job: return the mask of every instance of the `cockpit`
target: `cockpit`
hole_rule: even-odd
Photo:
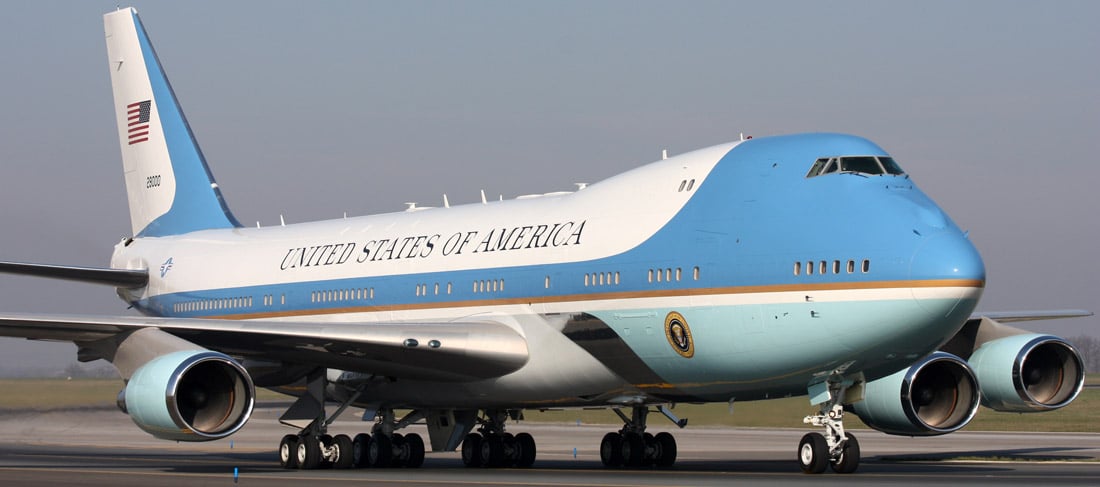
[[[843,173],[867,175],[905,175],[904,171],[900,167],[891,157],[881,156],[840,156],[818,158],[806,176],[808,178],[833,173]]]

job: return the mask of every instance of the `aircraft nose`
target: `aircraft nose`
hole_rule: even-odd
[[[955,231],[946,231],[930,237],[914,252],[911,262],[910,279],[919,281],[940,280],[979,281],[978,287],[984,286],[985,270],[981,256],[965,234]],[[972,282],[965,285],[975,285]]]
[[[928,331],[939,330],[943,340],[957,332],[975,307],[984,287],[985,269],[981,257],[967,236],[956,230],[942,232],[929,238],[914,252],[911,263],[912,294],[918,305],[928,313],[936,328],[929,328]]]

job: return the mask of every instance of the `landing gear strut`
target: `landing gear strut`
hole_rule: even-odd
[[[801,469],[808,474],[819,474],[824,472],[830,465],[835,472],[845,474],[854,472],[858,468],[860,460],[860,451],[859,444],[854,435],[845,432],[843,424],[844,411],[842,404],[845,395],[852,382],[835,375],[825,383],[827,399],[819,404],[819,414],[804,417],[804,423],[825,428],[825,434],[813,432],[803,436],[799,444],[797,456]],[[815,392],[811,387],[811,397]]]
[[[504,432],[504,423],[510,417],[519,419],[520,411],[487,410],[482,424],[476,432],[468,434],[462,443],[462,461],[468,467],[508,467],[513,466],[525,468],[532,465],[536,456],[536,447],[533,437],[527,433],[512,434]]]
[[[600,450],[601,462],[608,467],[636,467],[649,466],[668,467],[675,463],[677,450],[675,438],[669,433],[662,432],[655,435],[645,432],[647,417],[649,413],[648,406],[633,406],[630,419],[620,409],[612,409],[625,423],[620,431],[607,433],[601,441]],[[688,422],[676,418],[666,409],[659,407],[659,411],[682,428]]]

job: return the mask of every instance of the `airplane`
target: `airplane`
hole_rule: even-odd
[[[0,313],[0,335],[76,343],[79,361],[108,360],[124,380],[117,404],[142,430],[167,441],[208,441],[230,437],[250,419],[258,386],[298,397],[279,420],[298,431],[279,440],[279,461],[284,468],[420,467],[427,451],[460,451],[465,466],[531,467],[537,454],[533,435],[505,428],[531,410],[604,407],[619,416],[624,426],[603,436],[599,456],[606,467],[670,467],[676,462],[677,444],[673,434],[646,432],[651,415],[685,427],[672,408],[678,403],[730,403],[806,395],[816,412],[802,420],[813,428],[796,446],[799,467],[807,473],[853,473],[861,463],[858,439],[843,426],[849,412],[876,430],[899,436],[943,435],[964,428],[982,404],[997,411],[1040,412],[1062,408],[1078,397],[1085,375],[1080,354],[1063,338],[1016,329],[1011,322],[1092,315],[1084,310],[974,314],[986,280],[984,262],[966,234],[924,193],[887,152],[869,140],[851,135],[819,133],[747,138],[662,159],[576,190],[459,205],[259,228],[244,226],[233,216],[197,143],[135,8],[122,8],[103,17],[132,233],[115,246],[109,268],[3,262],[0,271],[113,286],[122,300],[144,316],[104,316]],[[349,407],[362,408],[370,429],[355,436],[328,434],[332,421]],[[425,422],[429,439],[400,430]]]

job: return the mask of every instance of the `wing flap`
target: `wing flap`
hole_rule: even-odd
[[[2,314],[0,318],[0,335],[51,340],[90,341],[141,328],[156,328],[210,349],[237,356],[302,364],[402,378],[429,380],[477,380],[502,376],[517,370],[527,362],[528,350],[525,338],[507,325],[490,321],[422,323],[331,323],[215,320],[141,317],[109,317],[64,315]]]

